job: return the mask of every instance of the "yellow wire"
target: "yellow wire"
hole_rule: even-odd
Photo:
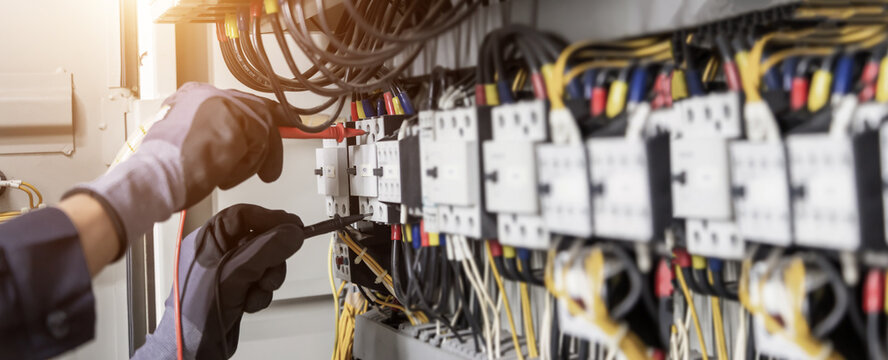
[[[531,358],[535,358],[539,356],[538,350],[536,342],[536,338],[532,315],[531,308],[530,294],[529,293],[527,284],[523,282],[520,282],[520,287],[523,319],[528,346],[528,356]],[[517,268],[519,272],[524,271],[520,261],[517,264]]]
[[[43,203],[43,197],[39,190],[34,186],[27,182],[23,181],[22,180],[21,185],[28,188],[35,193],[38,197],[38,206]]]
[[[511,335],[516,354],[519,360],[524,360],[524,356],[521,350],[521,346],[518,340],[517,333],[508,297],[505,291],[502,280],[496,266],[494,264],[492,253],[490,249],[490,243],[486,241],[485,246],[488,261],[491,265],[492,272],[503,300],[507,317],[511,331]]]
[[[805,48],[798,47],[800,48],[791,48],[782,50],[774,53],[761,63],[758,73],[758,77],[760,77],[767,73],[770,69],[787,58],[802,55],[810,56],[815,55],[823,56],[832,54],[837,51],[833,48],[827,47]]]
[[[713,319],[716,337],[715,337],[717,349],[717,355],[720,360],[728,360],[727,346],[726,343],[722,313],[720,306],[720,299],[715,296],[710,297],[713,313]],[[712,276],[711,272],[707,271],[709,279],[709,281],[712,281]]]
[[[338,332],[339,326],[339,308],[338,293],[335,284],[333,275],[332,264],[333,251],[335,242],[335,237],[331,236],[328,253],[327,265],[328,269],[328,275],[332,293],[333,291],[334,307],[335,311],[334,320],[334,327]],[[334,350],[331,356],[331,360],[335,360],[338,350],[337,346],[338,342],[338,336],[334,338]]]
[[[695,308],[692,296],[689,291],[685,280],[680,268],[676,265],[675,271],[687,304],[688,309],[691,313],[701,350],[704,359],[709,359],[702,333],[702,329]]]

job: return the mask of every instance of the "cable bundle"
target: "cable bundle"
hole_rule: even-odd
[[[467,0],[454,3],[448,0],[399,2],[364,0],[343,0],[344,14],[335,26],[331,25],[323,0],[316,0],[317,15],[309,18],[302,1],[286,0],[279,3],[271,1],[254,2],[252,8],[227,16],[225,20],[217,23],[217,35],[226,65],[237,79],[253,90],[273,93],[284,108],[287,124],[309,132],[316,132],[326,128],[336,119],[349,95],[356,99],[360,94],[387,89],[399,100],[386,99],[388,103],[399,103],[408,115],[412,110],[401,89],[393,83],[421,52],[423,43],[454,27],[470,16],[483,2],[479,0]],[[269,23],[290,71],[290,75],[279,75],[272,69],[261,34],[263,23]],[[284,93],[308,91],[330,98],[319,106],[312,108],[298,108],[289,105]],[[298,116],[318,113],[335,105],[334,114],[325,122],[315,126],[306,125]],[[313,65],[307,69],[299,69],[291,54],[288,39],[292,40]],[[321,47],[312,36],[312,31],[320,31],[328,43]],[[400,55],[407,56],[396,66],[389,68],[385,65]]]

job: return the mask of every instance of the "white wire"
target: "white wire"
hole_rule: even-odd
[[[482,286],[480,276],[474,263],[473,256],[468,250],[464,237],[458,236],[452,236],[456,251],[461,251],[462,264],[469,280],[478,295],[479,301],[481,302],[482,318],[484,326],[484,335],[485,335],[488,359],[493,360],[492,334],[491,323],[488,314],[488,308],[495,310],[495,306],[490,298],[486,289]],[[497,317],[493,315],[493,321],[494,327],[499,327],[499,321]]]
[[[740,310],[738,325],[738,331],[735,343],[734,356],[735,359],[746,359],[746,342],[748,341],[747,336],[747,316],[744,309]]]

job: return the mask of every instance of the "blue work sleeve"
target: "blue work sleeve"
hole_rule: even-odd
[[[0,359],[42,359],[52,357],[74,348],[94,338],[95,309],[90,276],[76,229],[67,216],[60,209],[48,208],[23,215],[0,225]]]

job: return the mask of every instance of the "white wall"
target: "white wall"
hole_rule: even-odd
[[[119,53],[119,42],[109,36],[108,29],[116,26],[119,32],[117,0],[44,0],[40,1],[4,1],[0,11],[0,47],[0,73],[48,73],[62,67],[73,74],[74,93],[73,104],[75,135],[75,150],[71,156],[60,154],[0,155],[0,170],[9,176],[31,182],[41,190],[49,204],[56,203],[64,191],[76,183],[89,180],[101,174],[106,169],[101,163],[101,135],[98,126],[101,116],[101,99],[107,92],[109,83],[116,82],[115,72],[119,70],[119,60],[114,64],[115,55]],[[115,359],[126,358],[128,354],[125,281],[124,262],[118,262],[101,273],[93,282],[97,313],[96,340],[63,357],[65,359]],[[27,199],[22,193],[13,192],[0,198],[0,211],[24,207]]]

